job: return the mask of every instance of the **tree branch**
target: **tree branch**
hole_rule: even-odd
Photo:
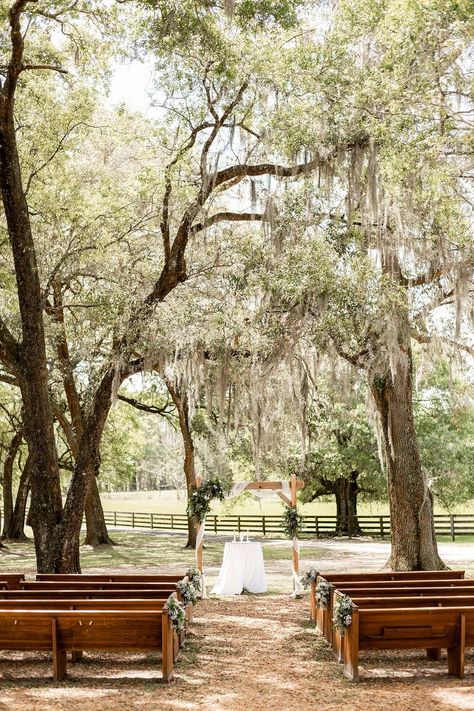
[[[264,214],[256,213],[246,213],[224,212],[216,213],[200,223],[195,224],[191,229],[192,234],[195,234],[215,224],[226,221],[231,222],[240,222],[265,221],[268,217]]]

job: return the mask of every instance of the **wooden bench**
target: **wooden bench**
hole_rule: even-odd
[[[158,590],[176,589],[176,583],[162,582],[129,582],[125,581],[121,582],[95,581],[90,580],[86,581],[71,581],[66,580],[62,581],[20,581],[20,589],[25,590],[64,590],[68,589],[77,590],[85,589],[106,590]]]
[[[188,577],[184,574],[124,574],[120,573],[88,574],[36,574],[36,581],[63,582],[108,582],[145,583],[150,582],[175,584]]]
[[[24,574],[8,574],[0,572],[0,585],[5,588],[12,589],[18,589],[20,582],[24,580]]]
[[[328,576],[331,580],[319,574],[317,581],[311,585],[310,598],[310,606],[312,618],[315,622],[319,631],[330,641],[332,637],[332,611],[334,590],[338,589],[346,592],[350,596],[355,595],[357,590],[367,589],[388,590],[396,588],[420,588],[424,586],[446,588],[461,586],[474,588],[474,579],[467,579],[459,576],[464,575],[464,571],[416,571],[400,573],[389,573],[390,579],[380,577],[380,573],[372,574],[366,579],[362,579],[360,574],[357,579],[350,579],[354,576],[344,575],[342,581],[335,575]],[[325,580],[331,584],[332,590],[326,607],[317,608],[316,591],[317,584]]]
[[[346,630],[343,639],[344,675],[351,680],[358,680],[359,650],[382,649],[410,649],[415,648],[448,649],[448,672],[461,678],[464,673],[464,646],[474,646],[474,602],[472,606],[424,608],[411,609],[403,608],[373,609],[360,609],[354,605],[352,613],[352,622]]]
[[[474,606],[474,590],[469,594],[458,595],[456,590],[449,590],[445,596],[443,588],[441,594],[431,596],[430,594],[401,596],[390,595],[384,598],[376,597],[351,597],[352,604],[359,609],[375,609],[380,610],[397,608],[407,608],[414,609],[421,608],[452,607],[465,607]],[[337,630],[333,630],[332,639],[331,641],[334,653],[339,662],[343,660],[343,638]],[[440,660],[440,649],[427,648],[427,657],[432,660]],[[336,591],[334,599],[335,603],[343,597],[344,593]],[[401,591],[397,594],[402,595],[406,591]]]
[[[0,649],[32,651],[43,650],[51,650],[53,655],[53,678],[58,681],[66,677],[66,651],[79,652],[91,650],[110,651],[141,651],[156,650],[162,652],[162,677],[164,682],[172,681],[174,671],[174,632],[166,609],[141,611],[133,610],[78,610],[70,611],[14,610],[8,611],[0,610]]]

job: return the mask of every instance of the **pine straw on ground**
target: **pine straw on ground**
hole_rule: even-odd
[[[176,680],[170,685],[159,684],[160,660],[158,655],[98,654],[88,653],[82,662],[68,667],[70,676],[64,683],[51,682],[51,663],[49,655],[5,652],[0,653],[0,711],[70,711],[72,706],[81,711],[144,709],[155,711],[184,711],[190,709],[213,711],[289,711],[295,709],[334,711],[346,708],[352,711],[378,711],[383,708],[404,711],[474,709],[474,689],[473,685],[474,657],[468,660],[466,679],[460,680],[447,676],[447,662],[445,655],[440,662],[427,661],[422,651],[391,653],[366,653],[362,655],[361,682],[356,685],[342,678],[342,669],[308,620],[308,599],[295,600],[285,595],[252,596],[245,595],[230,599],[209,599],[198,604],[192,628],[178,662]]]
[[[177,664],[175,681],[169,685],[160,684],[161,660],[158,654],[116,654],[86,653],[83,661],[75,665],[68,663],[68,681],[53,683],[51,659],[49,654],[0,651],[0,711],[215,711],[422,711],[436,709],[443,711],[474,710],[474,650],[468,651],[465,680],[448,677],[446,654],[440,662],[427,661],[423,650],[361,654],[361,683],[355,684],[343,679],[341,666],[334,660],[327,645],[309,621],[309,603],[307,595],[298,601],[281,592],[290,589],[289,561],[291,543],[280,541],[265,541],[264,550],[270,594],[200,601],[195,609],[195,618]],[[107,554],[94,553],[87,565],[88,573],[114,569],[118,572],[181,572],[192,559],[192,554],[182,550],[182,539],[153,534],[146,536],[151,551],[144,557],[139,555],[145,538],[128,534],[118,548]],[[389,555],[389,544],[374,540],[303,542],[302,570],[314,566],[323,571],[335,570],[344,571],[381,568]],[[474,546],[470,544],[441,544],[441,554],[452,568],[468,568],[471,575]],[[207,568],[209,589],[215,580],[222,555],[223,540]],[[6,573],[18,570],[21,556],[5,555],[2,567]],[[23,563],[22,570],[33,576],[34,570]],[[207,560],[217,543],[211,543],[206,551]]]

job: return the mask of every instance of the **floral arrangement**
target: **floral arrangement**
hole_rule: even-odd
[[[206,480],[202,485],[192,492],[188,500],[187,513],[196,523],[202,523],[209,512],[211,507],[211,500],[216,499],[223,501],[225,497],[225,492],[220,481],[217,477]]]
[[[171,622],[176,632],[180,632],[184,628],[186,615],[184,606],[174,597],[169,597],[164,607],[167,611]]]
[[[338,599],[334,605],[333,616],[333,628],[339,632],[343,636],[347,627],[352,623],[352,608],[353,610],[352,600],[346,595],[344,595]]]
[[[177,589],[181,595],[184,605],[186,606],[189,604],[195,604],[197,599],[197,593],[198,591],[193,584],[189,581],[179,581],[177,584]]]
[[[328,605],[331,593],[332,585],[328,582],[322,579],[316,587],[316,602],[317,608],[321,608],[326,609]]]
[[[297,511],[296,507],[286,505],[283,516],[283,529],[288,538],[292,539],[296,537],[300,533],[303,523],[303,518]]]
[[[193,587],[198,594],[201,590],[201,574],[198,568],[194,567],[190,567],[186,573],[189,582]]]
[[[312,583],[316,581],[318,574],[318,572],[313,568],[312,568],[306,572],[301,578],[301,582],[302,586],[306,589],[310,587]]]

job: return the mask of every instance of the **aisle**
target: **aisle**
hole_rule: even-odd
[[[419,651],[401,655],[397,665],[390,654],[390,663],[384,664],[384,655],[373,656],[370,664],[371,678],[355,685],[343,679],[339,665],[333,660],[326,645],[308,622],[308,599],[294,600],[287,596],[267,595],[263,596],[242,596],[227,600],[210,599],[198,604],[196,617],[178,665],[176,682],[167,687],[157,683],[159,664],[156,656],[132,655],[87,655],[85,662],[70,668],[73,677],[67,682],[55,684],[50,679],[50,662],[47,655],[39,655],[43,661],[9,652],[0,652],[0,711],[70,711],[72,703],[80,711],[189,711],[381,711],[419,711],[426,708],[448,711],[474,709],[473,664],[468,658],[467,677],[462,681],[445,676],[447,662],[429,663]]]

